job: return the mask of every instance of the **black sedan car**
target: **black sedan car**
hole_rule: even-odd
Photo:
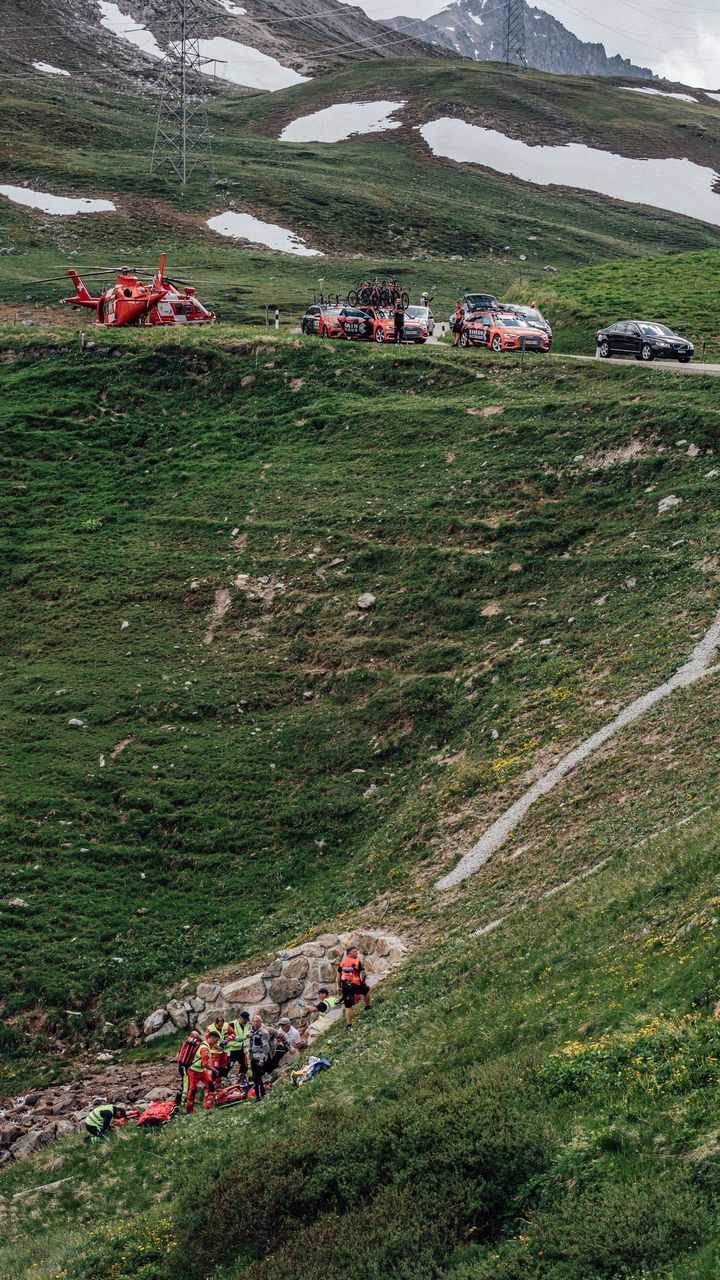
[[[688,363],[694,354],[694,345],[678,335],[667,326],[661,323],[636,320],[618,322],[596,332],[596,346],[601,357],[607,358],[615,354],[634,357],[645,362],[658,358],[675,359],[682,363]]]

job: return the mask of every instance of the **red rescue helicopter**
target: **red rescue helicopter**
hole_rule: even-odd
[[[82,308],[95,309],[96,323],[111,327],[163,325],[206,324],[215,322],[216,315],[200,302],[193,287],[174,283],[164,277],[166,253],[160,256],[159,268],[148,285],[130,267],[124,267],[119,270],[115,283],[102,290],[98,297],[92,298],[75,269],[68,272],[76,291],[73,296],[62,299],[63,303]]]

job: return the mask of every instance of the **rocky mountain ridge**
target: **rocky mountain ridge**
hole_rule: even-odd
[[[525,26],[528,66],[551,73],[590,76],[625,76],[639,78],[653,78],[653,72],[619,56],[609,56],[602,44],[583,41],[548,13],[530,6],[525,0]],[[504,13],[494,0],[457,0],[425,20],[397,17],[386,20],[388,25],[417,39],[436,43],[457,54],[478,61],[502,61]]]

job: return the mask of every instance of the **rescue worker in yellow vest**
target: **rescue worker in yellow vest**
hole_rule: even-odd
[[[200,1084],[204,1084],[203,1109],[211,1109],[214,1101],[215,1083],[219,1076],[219,1070],[213,1066],[213,1057],[218,1053],[218,1037],[216,1032],[208,1032],[206,1040],[199,1042],[196,1055],[188,1070],[189,1080],[185,1109],[188,1114],[193,1112],[197,1088]]]
[[[251,1031],[250,1024],[250,1015],[248,1011],[242,1011],[238,1019],[231,1022],[226,1037],[226,1048],[228,1055],[228,1074],[244,1083],[247,1079],[248,1069],[248,1050]],[[236,1066],[240,1069],[234,1072]]]
[[[124,1106],[107,1103],[96,1106],[88,1115],[84,1122],[87,1133],[83,1140],[85,1143],[89,1143],[94,1139],[99,1139],[108,1135],[115,1119],[124,1119],[126,1115],[126,1110]]]
[[[211,1066],[219,1070],[221,1078],[226,1076],[228,1071],[228,1055],[226,1049],[227,1038],[232,1034],[232,1028],[230,1023],[224,1020],[221,1016],[217,1016],[214,1021],[207,1028],[207,1034],[216,1034],[218,1038],[218,1044],[213,1056]]]
[[[370,1008],[370,992],[366,979],[366,971],[364,965],[358,955],[358,948],[354,946],[349,946],[346,955],[338,966],[336,987],[338,997],[342,998],[347,1029],[351,1029],[354,1009],[359,997],[362,997],[365,1010]]]

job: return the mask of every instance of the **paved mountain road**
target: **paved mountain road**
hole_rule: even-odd
[[[597,363],[605,368],[617,365],[637,367],[640,363],[645,368],[679,374],[685,374],[706,375],[714,377],[720,376],[720,363],[695,363],[681,364],[677,361],[661,360],[655,360],[651,362],[645,362],[615,357],[608,359],[598,359],[592,356],[551,353],[558,359]]]

